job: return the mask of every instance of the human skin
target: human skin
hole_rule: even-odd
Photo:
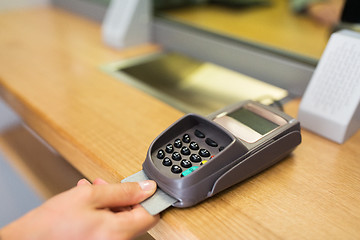
[[[39,207],[31,211],[22,217],[6,226],[0,230],[0,240],[35,239],[41,240],[74,239],[105,239],[109,240],[116,239],[131,239],[144,233],[155,225],[159,219],[159,215],[153,216],[148,213],[139,203],[152,195],[156,189],[156,183],[150,180],[137,183],[127,183],[109,184],[101,179],[96,179],[92,184],[83,178],[78,182],[77,186],[50,199]]]
[[[335,25],[340,21],[342,9],[343,9],[344,1],[342,0],[328,0],[330,1],[320,2],[314,3],[309,5],[307,9],[307,13],[314,19],[317,21],[326,25]]]

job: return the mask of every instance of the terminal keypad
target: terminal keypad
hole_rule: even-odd
[[[184,133],[183,135],[176,138],[172,142],[168,142],[164,147],[157,150],[156,155],[156,161],[161,161],[163,166],[168,168],[172,174],[180,174],[180,177],[183,177],[187,175],[196,170],[199,166],[203,165],[212,158],[218,153],[225,147],[219,145],[214,139],[208,138],[204,132],[198,129],[192,130],[190,128],[189,132]]]

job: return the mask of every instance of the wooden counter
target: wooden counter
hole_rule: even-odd
[[[91,180],[99,176],[110,182],[118,182],[123,178],[140,170],[149,144],[161,131],[182,115],[179,111],[111,77],[100,70],[98,66],[120,59],[156,51],[158,46],[148,45],[122,51],[115,51],[103,45],[100,36],[100,28],[97,24],[62,11],[51,9],[35,9],[0,13],[0,95],[23,119],[26,123],[82,173]],[[253,178],[226,191],[195,207],[187,209],[169,209],[163,213],[161,221],[149,233],[157,239],[360,239],[360,204],[360,131],[342,146],[303,130],[303,142],[292,155],[277,165]],[[293,101],[286,105],[286,112],[296,117],[299,101]]]

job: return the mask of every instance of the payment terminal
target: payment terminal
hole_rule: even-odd
[[[177,200],[172,206],[179,207],[189,207],[227,188],[248,178],[273,165],[289,154],[295,147],[301,143],[300,125],[297,120],[274,108],[254,101],[245,101],[213,113],[206,118],[195,114],[188,114],[177,121],[164,131],[152,142],[143,165],[143,170],[148,178],[156,181],[160,189]]]
[[[180,208],[192,206],[216,194],[225,189],[250,177],[273,165],[288,155],[295,147],[301,143],[300,125],[298,121],[275,108],[252,101],[244,101],[216,112],[206,117],[195,114],[188,114],[174,123],[157,137],[149,147],[146,158],[143,164],[143,171],[139,172],[148,179],[155,180],[161,193],[170,199],[170,205]],[[148,208],[159,206],[157,202]]]

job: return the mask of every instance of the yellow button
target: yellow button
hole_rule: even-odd
[[[207,163],[207,160],[203,160],[200,164],[201,165],[205,165],[203,164]]]

